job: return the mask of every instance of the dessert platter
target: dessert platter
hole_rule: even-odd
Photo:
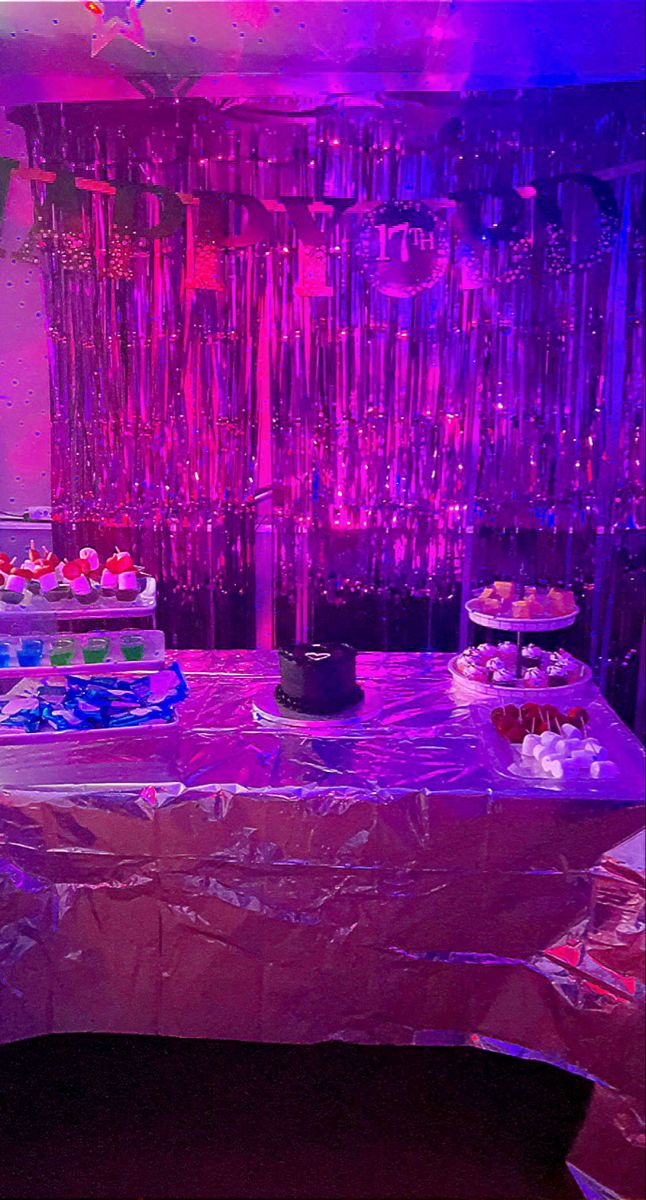
[[[149,616],[156,608],[156,580],[133,562],[130,553],[117,550],[103,562],[94,547],[83,547],[76,559],[62,560],[44,546],[40,552],[32,542],[25,560],[20,565],[0,551],[0,618],[30,617],[47,613],[67,620],[86,619],[91,612],[93,619],[112,619],[122,617],[126,611],[129,616]]]
[[[501,689],[530,694],[536,698],[546,696],[553,700],[556,688],[560,697],[580,691],[591,679],[591,669],[564,650],[547,651],[532,643],[520,647],[520,676],[518,672],[518,648],[516,643],[507,641],[494,645],[487,643],[469,647],[461,653],[452,657],[449,663],[449,671],[456,682],[483,698]]]
[[[578,691],[590,681],[591,669],[564,650],[548,651],[533,643],[524,646],[525,634],[555,631],[571,626],[579,613],[572,591],[554,588],[522,587],[512,582],[496,581],[464,605],[473,624],[516,634],[515,642],[505,641],[496,646],[488,643],[468,647],[449,661],[449,670],[455,682],[472,693],[483,698],[494,694],[499,690],[533,694],[536,698],[545,697],[557,687],[561,696]]]
[[[280,685],[269,685],[254,699],[254,715],[257,720],[302,725],[309,722],[335,727],[365,721],[379,710],[379,699],[376,692],[365,693],[356,681],[356,650],[345,643],[303,643],[278,651],[280,670]]]
[[[565,784],[579,792],[603,794],[605,786],[611,781],[613,795],[639,788],[639,780],[634,778],[634,757],[631,746],[623,747],[620,737],[614,732],[611,754],[606,744],[607,731],[596,722],[588,709],[580,705],[560,708],[553,704],[530,703],[508,704],[494,708],[477,708],[475,716],[491,763],[496,773],[516,782],[522,780],[543,788],[554,790]]]
[[[574,623],[579,612],[573,593],[568,590],[552,588],[540,590],[536,587],[522,587],[512,582],[496,581],[466,603],[466,609],[472,621],[481,626],[507,631],[534,632],[546,632],[565,628]]]
[[[50,635],[0,636],[0,679],[17,675],[28,677],[70,671],[77,673],[98,673],[147,669],[164,665],[165,641],[163,630],[145,629],[140,632],[133,630],[124,630],[114,633],[99,631],[83,634],[70,633]]]
[[[0,742],[48,737],[85,736],[170,726],[176,721],[175,707],[189,692],[180,667],[175,663],[167,669],[160,670],[150,675],[127,678],[112,676],[87,677],[57,674],[31,679],[20,679],[0,700]]]

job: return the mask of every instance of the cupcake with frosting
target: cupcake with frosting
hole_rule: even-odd
[[[483,666],[479,666],[476,662],[468,661],[461,665],[461,674],[466,678],[476,682],[488,683],[489,673]]]
[[[514,671],[503,665],[493,671],[491,675],[491,683],[497,686],[502,686],[509,687],[514,685],[516,679]]]

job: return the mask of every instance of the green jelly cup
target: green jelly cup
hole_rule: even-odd
[[[121,641],[121,649],[123,657],[126,661],[141,661],[144,656],[144,639],[139,635],[134,634],[124,636]]]
[[[61,667],[68,666],[72,661],[74,656],[75,644],[73,639],[68,637],[61,637],[55,639],[52,643],[49,654],[51,666]]]
[[[82,650],[83,659],[86,664],[96,664],[103,663],[107,657],[109,649],[109,641],[108,637],[94,636],[88,638],[83,645]]]

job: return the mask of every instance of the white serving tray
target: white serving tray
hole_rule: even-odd
[[[41,596],[26,592],[20,604],[5,604],[0,598],[0,625],[7,624],[16,619],[27,621],[37,617],[47,616],[64,621],[82,620],[103,621],[114,619],[136,619],[150,616],[156,609],[156,582],[153,576],[147,576],[145,587],[135,600],[123,603],[115,598],[102,597],[94,603],[86,605],[80,603],[73,598],[50,603]]]
[[[505,687],[495,684],[488,684],[468,679],[458,671],[456,665],[459,655],[455,655],[449,660],[448,668],[454,682],[458,687],[475,699],[489,700],[493,702],[510,703],[533,700],[539,703],[552,703],[557,704],[562,700],[571,700],[587,689],[592,677],[591,668],[586,664],[580,662],[581,678],[574,682],[556,687],[539,688],[525,685],[519,680],[512,686]]]
[[[522,755],[520,747],[507,741],[491,724],[491,708],[478,707],[475,711],[476,721],[489,762],[495,773],[512,783],[520,783],[551,792],[564,793],[575,798],[632,799],[638,804],[644,788],[644,752],[635,755],[635,741],[622,730],[609,739],[606,732],[592,716],[589,728],[589,736],[597,738],[619,769],[619,776],[612,780],[596,780],[588,776],[581,776],[574,779],[558,780],[544,774],[534,759]]]
[[[82,738],[96,739],[100,736],[108,737],[138,734],[163,730],[170,731],[176,728],[178,724],[178,719],[175,715],[171,721],[157,720],[136,725],[99,727],[90,729],[45,730],[37,732],[29,732],[12,728],[8,728],[0,723],[0,744],[5,743],[42,741],[50,739],[57,741],[61,739]]]
[[[571,626],[575,621],[580,611],[578,607],[567,614],[559,617],[548,617],[541,619],[515,619],[510,616],[497,616],[480,612],[474,606],[477,602],[476,598],[466,602],[465,607],[471,620],[478,625],[503,631],[524,633],[556,631]]]

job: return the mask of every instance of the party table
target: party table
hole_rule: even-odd
[[[176,654],[191,688],[175,726],[113,734],[57,735],[29,743],[0,743],[0,836],[3,870],[0,916],[0,1039],[7,1041],[52,1032],[100,1031],[301,1043],[335,1039],[359,1043],[469,1045],[557,1064],[595,1081],[594,1101],[570,1159],[583,1189],[603,1183],[621,1196],[640,1196],[641,1024],[640,938],[643,934],[643,782],[628,796],[608,785],[602,796],[586,797],[502,777],[487,751],[473,706],[451,683],[445,654],[367,654],[357,661],[366,696],[362,719],[295,723],[262,717],[278,676],[277,657],[269,652],[193,652]],[[585,701],[611,752],[615,740],[642,781],[644,751],[594,689]]]

